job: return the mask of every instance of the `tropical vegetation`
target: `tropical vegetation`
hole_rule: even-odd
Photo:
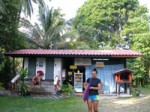
[[[30,90],[28,86],[25,82],[26,78],[29,74],[28,70],[26,69],[21,69],[19,76],[20,75],[19,81],[18,79],[19,83],[17,85],[17,89],[20,94],[22,97],[28,95],[30,92]]]
[[[137,86],[140,85],[144,85],[148,83],[149,82],[150,72],[150,40],[150,30],[148,10],[146,7],[140,5],[138,1],[139,0],[124,0],[119,2],[115,0],[94,0],[96,1],[91,0],[87,0],[83,6],[78,10],[77,15],[74,19],[73,23],[73,27],[77,30],[80,36],[79,40],[77,41],[86,41],[86,42],[91,49],[130,49],[143,53],[144,56],[136,59],[137,60],[129,60],[127,66],[127,67],[136,71],[134,74],[133,78]]]
[[[76,17],[69,20],[65,21],[64,17],[60,9],[49,8],[44,2],[43,0],[0,0],[0,80],[5,88],[9,88],[9,83],[12,78],[16,73],[17,60],[7,57],[4,55],[6,52],[25,48],[31,48],[54,49],[131,49],[143,53],[144,56],[133,60],[128,60],[127,67],[136,71],[134,74],[133,78],[136,86],[141,85],[149,84],[150,70],[150,26],[149,22],[150,20],[147,8],[139,4],[138,0],[124,0],[120,1],[112,0],[87,0],[81,8],[77,12]],[[34,10],[33,3],[38,7],[38,21],[40,22],[34,24],[29,22],[29,20],[32,16]],[[26,33],[20,30],[21,27],[26,28]],[[22,18],[21,14],[24,14],[26,18]]]
[[[39,9],[39,19],[38,17],[39,23],[35,23],[35,25],[33,25],[27,20],[23,19],[21,22],[21,27],[23,26],[28,29],[30,30],[26,32],[30,39],[37,44],[42,48],[47,49],[56,49],[58,45],[59,42],[62,42],[63,37],[65,29],[65,19],[64,21],[63,16],[60,12],[60,9],[52,9],[54,8],[49,9],[48,6],[42,7],[44,6],[40,6]]]

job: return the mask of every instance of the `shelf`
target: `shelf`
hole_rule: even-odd
[[[82,92],[83,90],[82,91],[83,87],[83,73],[75,73],[74,76],[74,88],[76,92]]]

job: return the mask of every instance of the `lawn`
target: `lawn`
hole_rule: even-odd
[[[150,85],[148,85],[144,87],[140,86],[136,88],[132,88],[133,93],[131,94],[135,95],[134,91],[135,93],[135,89],[137,89],[141,91],[141,95],[142,94],[145,96],[149,96],[150,94]]]
[[[3,112],[86,112],[86,103],[83,103],[82,98],[80,97],[73,97],[65,99],[37,99],[29,97],[28,98],[14,97],[6,97],[0,96],[0,111]]]
[[[142,94],[148,96],[146,95],[150,95],[150,85],[148,85],[148,86],[144,88],[145,87],[141,87],[137,88],[140,89]]]
[[[87,104],[83,102],[81,97],[78,97],[76,96],[64,99],[46,99],[46,97],[39,98],[27,97],[24,98],[20,97],[10,97],[0,96],[0,112],[87,112]],[[145,97],[138,98],[140,97],[136,97],[130,98],[122,99],[110,97],[109,96],[105,98],[105,97],[101,96],[100,98],[100,102],[99,107],[100,112],[111,112],[112,110],[116,110],[112,112],[127,112],[127,110],[123,111],[122,108],[128,108],[128,112],[132,112],[136,109],[137,111],[135,112],[149,112],[150,107],[149,106],[150,101],[149,98],[147,98],[143,100],[138,100],[140,101],[136,103],[131,106],[129,105],[124,105],[118,104],[120,105],[114,104],[114,101],[127,100],[137,100]],[[147,97],[148,96],[150,95],[150,86],[149,86],[145,88],[140,87],[137,89],[140,89],[143,95]],[[137,109],[138,106],[138,111]]]

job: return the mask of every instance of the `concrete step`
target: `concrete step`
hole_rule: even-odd
[[[53,81],[48,81],[42,80],[41,83],[41,85],[53,85]],[[27,84],[32,84],[32,80],[28,80],[24,82]]]
[[[28,80],[24,82],[29,86],[31,94],[43,95],[47,95],[55,93],[53,82],[54,81],[44,81],[42,80],[40,85],[33,85],[32,87],[32,81],[31,80]]]
[[[35,85],[31,87],[31,91],[37,91],[50,92],[54,92],[54,86],[52,85]]]
[[[32,91],[31,90],[30,95],[52,95],[54,93],[50,92],[40,91]]]

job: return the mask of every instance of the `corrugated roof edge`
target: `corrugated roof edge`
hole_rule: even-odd
[[[42,56],[47,55],[47,56],[58,55],[63,55],[78,56],[76,55],[83,56],[87,56],[85,55],[92,56],[110,56],[114,57],[125,56],[133,56],[133,57],[135,56],[140,57],[138,56],[143,56],[143,54],[141,53],[130,50],[71,50],[67,49],[59,50],[43,49],[22,49],[20,50],[9,52],[4,55],[9,56],[10,56],[14,57],[27,55],[30,56],[30,55],[34,56],[32,55],[36,56],[40,55],[40,56],[44,55]]]

